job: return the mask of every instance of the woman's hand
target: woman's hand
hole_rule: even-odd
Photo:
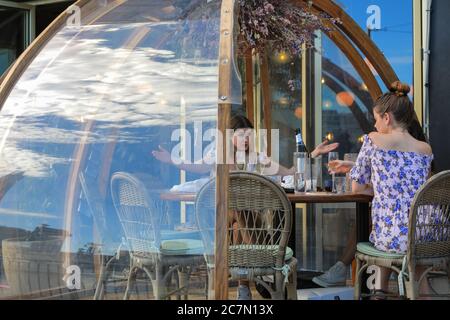
[[[316,157],[330,152],[338,148],[339,147],[339,143],[335,143],[329,144],[329,140],[324,140],[322,143],[317,146],[316,147],[312,152],[311,155],[311,157],[315,158]]]
[[[158,160],[165,163],[172,163],[171,156],[169,152],[161,146],[159,146],[159,151],[154,150],[153,152],[152,150],[152,155]]]
[[[328,168],[330,173],[335,173],[333,174],[340,173],[346,173],[350,172],[350,171],[355,164],[355,163],[351,161],[335,160],[328,163]]]

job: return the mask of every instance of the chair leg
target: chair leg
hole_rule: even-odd
[[[116,257],[114,256],[107,261],[106,265],[103,265],[104,261],[104,257],[103,254],[101,260],[102,266],[100,272],[99,279],[96,288],[93,300],[98,300],[103,299],[105,291],[106,286],[105,282],[108,277],[109,273],[109,267],[114,260],[116,260]]]
[[[178,269],[177,273],[178,271],[179,284],[178,288],[183,288],[182,291],[183,293],[184,291],[183,299],[187,300],[188,299],[188,295],[189,277],[190,271],[185,269],[187,268],[185,267]]]
[[[406,296],[411,300],[416,300],[418,296],[418,287],[415,275],[415,272],[411,272],[410,270],[409,274],[409,278],[408,281],[405,282],[406,292]]]
[[[294,266],[294,268],[290,274],[289,277],[289,282],[286,286],[287,292],[287,299],[290,300],[296,300],[298,299],[297,294],[297,273],[296,266]]]
[[[104,281],[105,276],[106,272],[104,264],[104,255],[101,255],[101,262],[100,260],[101,267],[99,277],[97,282],[96,289],[94,295],[93,300],[99,300],[101,296],[102,297],[103,297]]]
[[[156,263],[155,268],[155,274],[154,279],[152,279],[153,290],[154,292],[154,297],[156,300],[160,300],[166,297],[166,290],[164,281],[163,280],[164,277],[163,272],[163,267],[160,263]]]
[[[209,284],[209,276],[208,271],[205,279],[205,299],[208,300],[208,296]]]
[[[131,287],[135,282],[137,267],[132,266],[131,268],[130,266],[130,273],[128,278],[127,285],[124,295],[123,300],[128,300],[129,298],[129,292]]]
[[[207,299],[210,300],[214,300],[215,298],[214,278],[214,269],[208,267],[208,281],[207,279],[208,284],[207,291],[208,289],[207,295]]]
[[[180,282],[179,278],[178,273],[176,273],[174,272],[173,274],[175,281],[176,288],[180,288]],[[176,296],[176,300],[181,300],[181,294],[178,290],[175,294]]]
[[[275,284],[275,290],[272,294],[272,300],[283,300],[285,296],[284,287],[285,289],[284,280],[284,276],[280,271],[276,271],[275,274],[274,278]]]
[[[357,257],[355,257],[356,261],[356,265],[355,278],[356,278],[354,282],[354,300],[360,300],[361,296],[361,260]]]

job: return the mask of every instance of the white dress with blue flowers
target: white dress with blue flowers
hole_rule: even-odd
[[[368,135],[364,135],[364,142],[357,159],[356,164],[351,171],[351,178],[360,184],[369,184],[373,185],[374,195],[372,206],[372,229],[370,240],[378,250],[393,253],[405,253],[407,249],[409,208],[417,191],[425,182],[430,172],[433,155],[392,150],[384,150],[377,147],[371,140]]]

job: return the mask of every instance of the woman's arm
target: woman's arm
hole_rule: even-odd
[[[176,165],[174,164],[178,169],[188,171],[194,173],[200,174],[204,174],[209,173],[212,169],[213,167],[210,165],[202,163],[203,164],[199,164],[193,163],[195,164],[188,164],[183,163]]]
[[[170,153],[165,149],[161,146],[159,146],[159,150],[157,152],[156,150],[152,151],[152,155],[158,160],[164,163],[172,164],[173,165],[178,168],[178,169],[200,174],[209,173],[213,166],[205,163],[203,161],[200,163],[186,163],[176,164],[172,161]]]
[[[327,144],[330,142],[327,140],[325,140],[314,149],[311,153],[311,157],[314,158],[327,153],[334,150],[339,147],[339,143]],[[288,176],[294,175],[295,173],[295,166],[291,167],[292,168],[287,168],[278,163],[274,162],[276,161],[271,161],[271,165],[277,165],[278,167],[277,175]]]
[[[355,165],[355,163],[351,161],[335,160],[328,163],[328,166],[330,173],[347,173],[351,171],[351,170]]]
[[[279,175],[286,176],[290,176],[295,174],[295,167],[289,168],[289,169],[279,164],[278,176]]]
[[[264,164],[261,168],[261,174],[266,175],[276,175],[287,176],[294,175],[295,171],[295,167],[289,168],[289,169],[276,162],[267,157],[266,156],[264,163]]]
[[[324,140],[322,143],[317,146],[316,147],[311,153],[311,157],[314,158],[318,157],[319,156],[330,152],[338,148],[339,147],[339,143],[335,143],[329,144],[329,140]]]
[[[362,185],[355,181],[352,181],[352,192],[356,194],[365,194],[373,196],[374,194],[372,185],[366,185],[368,184]]]

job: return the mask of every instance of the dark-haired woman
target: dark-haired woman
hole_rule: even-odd
[[[264,158],[263,154],[257,154],[257,161],[250,161],[249,156],[250,142],[254,137],[253,125],[246,116],[236,115],[230,119],[230,127],[233,131],[232,142],[235,149],[233,154],[234,158],[235,168],[233,169],[254,172],[258,172],[263,166],[267,166],[271,161]],[[254,243],[254,240],[244,230],[238,231],[246,223],[234,212],[230,211],[228,219],[234,230],[233,235],[233,243]],[[176,166],[180,169],[198,173],[208,173],[214,169],[215,159],[215,150],[211,150],[202,161],[202,163],[196,164],[181,163]],[[252,299],[251,292],[248,281],[239,281],[237,300],[248,300]],[[338,143],[328,144],[328,140],[317,146],[312,153],[312,157],[316,157],[320,155],[336,149],[339,145]],[[163,162],[169,163],[173,163],[169,152],[161,147],[159,151],[152,151],[154,157]],[[278,170],[276,174],[285,176],[294,174],[294,168],[288,169],[276,163]],[[237,149],[245,152],[239,154],[246,158],[244,159],[238,159],[239,155],[236,150]]]
[[[236,115],[231,118],[229,127],[233,130],[232,143],[234,147],[234,161],[235,165],[233,169],[246,171],[263,173],[258,168],[270,166],[271,160],[265,157],[263,153],[258,153],[257,161],[251,161],[249,152],[250,148],[251,139],[253,139],[255,134],[253,126],[249,119],[241,115]],[[204,174],[209,173],[214,169],[216,149],[211,149],[199,163],[180,163],[175,165],[181,170],[184,170],[195,173]],[[311,153],[312,158],[325,154],[338,148],[339,144],[335,143],[329,144],[329,140],[325,140],[314,149]],[[170,152],[159,145],[159,150],[153,150],[152,155],[161,162],[175,164],[171,157]],[[286,168],[275,162],[273,167],[278,168],[277,172],[270,173],[270,175],[278,175],[285,176],[294,175],[295,168]],[[240,159],[237,150],[244,150],[245,159]],[[239,165],[241,162],[243,166]],[[243,144],[241,147],[239,144]]]

